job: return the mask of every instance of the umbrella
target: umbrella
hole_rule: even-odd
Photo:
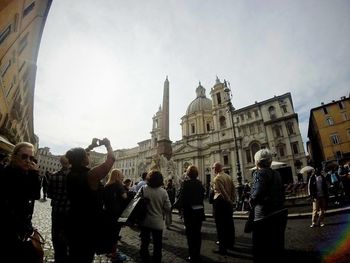
[[[315,168],[311,166],[307,166],[303,167],[300,171],[300,173],[306,173],[311,172],[315,170]]]
[[[287,166],[287,164],[282,162],[272,161],[271,166],[272,169],[277,169],[281,167]],[[250,170],[252,171],[257,169],[257,167],[255,166],[249,169]]]

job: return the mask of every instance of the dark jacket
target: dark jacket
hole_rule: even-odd
[[[284,208],[284,199],[285,201],[284,189],[281,178],[280,174],[276,171],[269,168],[262,169],[258,169],[254,174],[253,179],[253,183],[251,191],[251,196],[250,203],[254,208],[254,212],[255,220],[263,218],[276,211],[280,210]]]
[[[314,174],[310,177],[308,187],[310,197],[313,198],[318,198],[317,193],[316,176],[316,174]],[[324,176],[320,175],[322,179],[322,188],[324,195],[325,198],[328,198],[329,194],[328,193],[328,189],[326,179]]]
[[[203,204],[205,190],[200,181],[196,179],[191,179],[183,182],[179,193],[178,202],[178,208],[183,211],[184,219],[191,218],[199,220],[205,220],[204,207],[204,202]],[[201,206],[204,209],[200,209]]]
[[[32,225],[31,221],[34,207],[34,201],[40,199],[40,182],[38,173],[35,171],[31,171],[25,174],[20,170],[11,166],[6,166],[1,172],[1,180],[3,188],[1,190],[1,208],[2,212],[1,221],[5,221],[1,225],[5,227],[6,232],[22,237],[26,234],[31,233],[32,229]]]
[[[2,260],[2,262],[33,262],[28,258],[28,254],[24,248],[22,240],[33,232],[32,218],[35,200],[40,199],[40,182],[38,174],[36,171],[31,171],[27,173],[24,173],[20,170],[11,166],[8,166],[1,170],[0,177],[2,188],[0,191],[0,205],[1,209],[0,224],[2,227],[2,237],[4,241],[0,249]]]

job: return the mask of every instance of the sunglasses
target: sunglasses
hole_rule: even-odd
[[[34,156],[33,156],[26,154],[21,154],[20,156],[21,160],[31,160],[29,161],[33,162],[37,161]]]

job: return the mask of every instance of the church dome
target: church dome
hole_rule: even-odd
[[[200,111],[211,111],[212,109],[212,100],[206,97],[205,93],[205,89],[201,84],[199,81],[199,85],[196,89],[196,93],[197,97],[190,103],[187,109],[186,114],[187,115]]]

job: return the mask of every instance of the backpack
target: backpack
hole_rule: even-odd
[[[336,173],[332,173],[331,176],[331,183],[333,184],[339,181],[338,180],[338,179],[336,175],[334,174]]]

